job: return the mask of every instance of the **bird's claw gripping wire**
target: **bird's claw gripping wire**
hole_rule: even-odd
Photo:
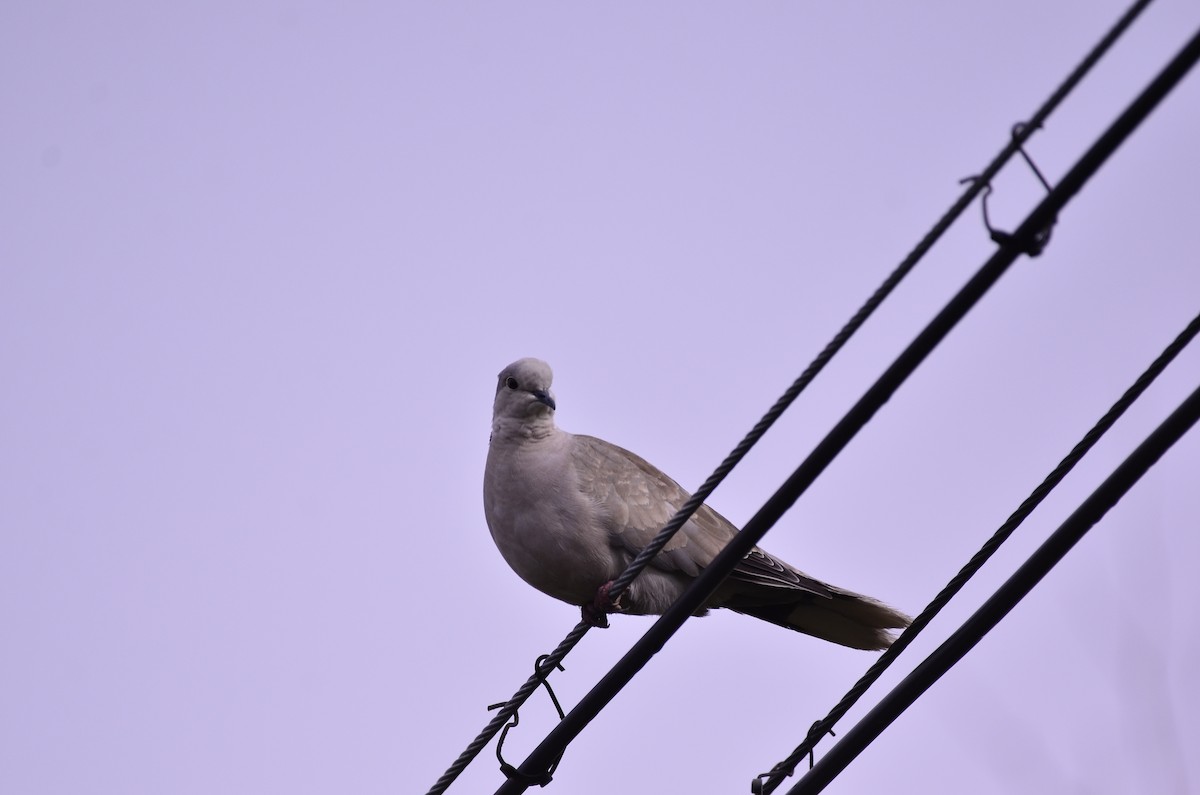
[[[504,759],[502,755],[502,748],[509,730],[519,724],[519,713],[514,709],[511,721],[504,726],[497,741],[496,752],[501,772],[508,778],[516,778],[530,786],[538,786],[543,787],[549,784],[561,758],[561,753],[544,773],[532,775],[523,773]],[[542,671],[542,666],[549,656],[544,654],[535,659],[535,673],[545,688],[559,717],[560,721],[565,717],[565,713],[550,685],[546,680],[551,670]],[[488,712],[505,706],[507,701],[487,706]],[[562,671],[566,670],[561,663],[557,663],[552,667]]]
[[[993,189],[990,183],[985,183],[981,199],[984,224],[992,240],[999,245],[1006,246],[1014,243],[1014,234],[996,228],[991,224],[988,209],[987,200]],[[1047,225],[1038,231],[1028,243],[1023,244],[1021,252],[1033,258],[1041,254],[1050,240],[1056,218],[1051,218]],[[1048,193],[1053,189],[1034,162],[1019,143],[1019,139],[1026,126],[1024,123],[1018,123],[1011,129],[1017,153],[1021,156]],[[970,176],[960,180],[960,184],[980,180],[979,176]]]
[[[608,628],[609,624],[607,614],[615,612],[621,612],[624,608],[620,601],[625,594],[619,594],[615,600],[610,597],[610,592],[614,582],[608,581],[599,587],[592,601],[581,606],[581,620],[593,628]]]

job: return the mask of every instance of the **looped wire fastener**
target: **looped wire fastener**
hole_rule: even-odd
[[[563,755],[558,756],[545,772],[538,774],[525,774],[505,760],[502,755],[502,748],[509,730],[519,724],[519,712],[514,710],[511,721],[502,728],[497,742],[496,753],[501,772],[509,779],[515,778],[527,786],[545,787],[549,783]],[[565,713],[546,678],[554,668],[565,671],[561,663],[556,663],[550,670],[542,671],[542,665],[550,656],[544,654],[535,659],[535,673],[546,690],[557,713],[560,721],[565,717]],[[505,706],[506,701],[487,706],[489,712]]]
[[[989,181],[984,185],[981,202],[984,223],[991,239],[999,245],[1006,246],[1015,243],[1012,233],[997,229],[991,224],[988,209],[987,200],[993,189]],[[1032,240],[1021,248],[1022,253],[1034,258],[1041,254],[1050,240],[1054,224],[1057,219],[1053,216],[1046,226],[1037,232]],[[1049,194],[1052,188],[1038,167],[1020,144],[1019,140],[1026,127],[1025,123],[1016,123],[1012,129],[1012,135],[1017,151]],[[960,179],[960,184],[978,181],[979,177],[975,175]]]
[[[779,774],[790,778],[794,773],[794,766],[783,767],[790,760],[785,760],[767,773],[759,774],[751,783],[751,795],[765,795],[765,781]],[[814,766],[814,747],[823,737],[815,735],[822,721],[818,720],[812,724],[806,737],[804,743],[809,746],[808,750],[809,770]],[[832,737],[836,737],[836,732],[831,728],[826,728],[825,733]]]

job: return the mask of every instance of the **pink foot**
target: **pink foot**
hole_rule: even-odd
[[[612,600],[608,595],[614,582],[608,581],[599,587],[592,601],[581,606],[581,620],[592,627],[607,628],[609,624],[607,617],[608,613],[620,611],[622,608],[620,604],[621,599]]]

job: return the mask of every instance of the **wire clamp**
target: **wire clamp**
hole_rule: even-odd
[[[1000,246],[1014,245],[1015,239],[1012,233],[997,229],[991,224],[988,210],[987,199],[993,191],[992,185],[988,182],[984,186],[981,202],[984,223],[991,239]],[[1027,126],[1023,123],[1018,123],[1012,127],[1012,136],[1017,153],[1021,156],[1048,193],[1053,189],[1038,167],[1020,144],[1020,137]],[[1031,257],[1037,257],[1043,252],[1050,239],[1057,217],[1052,217],[1045,227],[1038,231],[1031,241],[1021,247],[1021,252]],[[960,184],[978,181],[981,177],[975,175],[960,179]]]
[[[544,787],[550,783],[562,756],[558,756],[545,772],[538,774],[525,774],[502,757],[502,748],[509,730],[519,724],[519,712],[514,710],[511,721],[502,728],[497,742],[496,753],[501,772],[509,779],[516,779],[526,786],[535,786]],[[546,678],[552,670],[566,671],[560,662],[543,671],[543,666],[550,655],[543,654],[535,660],[535,674],[545,688],[558,714],[560,721],[565,718],[565,713]],[[487,710],[491,711],[504,707],[507,702],[501,702],[487,706]]]
[[[798,760],[797,755],[806,745],[810,771],[814,765],[814,747],[822,739],[823,733],[836,738],[836,734],[831,727],[818,731],[824,721],[817,720],[812,724],[804,741],[789,757],[777,765],[770,771],[759,775],[751,781],[751,795],[763,795],[767,794],[766,781],[776,777],[787,778],[795,774],[794,762]]]

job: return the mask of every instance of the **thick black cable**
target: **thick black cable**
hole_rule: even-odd
[[[789,790],[788,795],[812,795],[818,793],[911,704],[975,646],[984,635],[999,623],[1124,495],[1159,458],[1200,419],[1200,390],[1199,386],[1137,448],[970,618],[890,692],[861,720],[856,724]]]
[[[1124,135],[1126,135],[1134,129],[1149,113],[1174,87],[1195,65],[1200,58],[1200,31],[1198,31],[1171,61],[1164,68],[1155,79],[1138,97],[1116,121],[1112,124],[1107,132],[1088,154],[1089,156],[1104,139],[1121,135],[1121,131],[1125,130]],[[924,624],[940,609],[940,605],[931,610],[941,598],[942,594],[939,595],[914,623],[911,632],[907,631],[901,636],[893,646],[896,650],[894,654],[891,649],[882,656],[860,681],[834,709],[826,718],[814,725],[805,741],[793,754],[789,759],[779,765],[770,774],[771,777],[770,782],[774,782],[775,786],[778,786],[778,781],[782,776],[782,768],[790,763],[790,766],[794,768],[795,763],[806,753],[810,750],[815,741],[820,739],[819,735],[832,726],[836,721],[862,693],[860,692],[866,689],[890,663],[890,659],[885,661],[884,657],[889,657],[893,658],[903,647],[907,645]],[[964,569],[947,587],[943,592],[948,591],[953,587],[954,592],[958,590],[965,578],[956,585],[956,581],[963,577],[964,573],[968,571],[978,560],[978,565],[974,566],[975,569],[984,562],[994,549],[989,549],[989,546],[998,546],[1025,517],[1021,515],[1023,511],[1027,515],[1028,511],[1025,510],[1027,506],[1029,511],[1041,500],[1043,495],[1039,495],[1039,491],[1048,484],[1044,482],[1040,488],[1023,504],[1008,522],[998,530],[996,534]],[[1197,330],[1196,326],[1200,318],[1196,318],[1189,325],[1163,353],[1159,358],[1151,367],[1130,390],[1130,392],[1139,391],[1139,383],[1142,390],[1148,382],[1147,378],[1152,380],[1153,376],[1151,373],[1156,367],[1165,366],[1174,355],[1196,334]],[[789,791],[789,795],[802,792],[815,792],[822,788],[827,782],[824,777],[829,773],[824,773],[814,778],[814,781],[823,781],[816,790],[807,788],[814,785],[804,784],[809,776],[807,775],[798,783],[796,787]],[[846,765],[861,749],[854,751],[852,756],[840,763],[834,762],[830,767],[838,767],[838,771]],[[1090,443],[1087,436],[1078,446],[1090,445],[1095,442],[1093,438]],[[877,736],[887,724],[879,725],[873,736]],[[847,738],[845,736],[839,743],[834,746],[835,750],[846,742]],[[935,681],[936,676],[921,688],[921,692]],[[862,734],[857,734],[853,743],[861,742]],[[823,763],[819,762],[809,773],[811,775]],[[1100,424],[1089,433],[1089,437],[1096,433]],[[763,787],[762,792],[769,792],[773,790],[774,786],[769,789]],[[1047,478],[1047,482],[1054,478],[1057,471]],[[868,715],[859,725],[867,722],[871,715]],[[959,656],[966,653],[970,646],[967,646]],[[1067,474],[1064,470],[1057,479],[1061,480],[1061,476]],[[894,715],[886,721],[889,723],[895,717]],[[1005,536],[997,538],[1002,532]],[[973,571],[966,574],[967,579]],[[914,700],[919,693],[912,696]],[[1117,416],[1112,416],[1114,422]],[[1061,463],[1059,469],[1062,469],[1063,465]],[[871,714],[876,714],[874,709]],[[800,788],[803,783],[805,788]],[[925,613],[931,613],[927,617]],[[1086,533],[1086,528],[1082,531]],[[860,685],[864,686],[860,690]],[[1072,451],[1072,456],[1075,452],[1076,451]],[[999,617],[995,618],[998,622]],[[1048,487],[1052,488],[1053,484]],[[1032,500],[1033,504],[1029,505]],[[875,672],[873,676],[871,672]],[[804,753],[796,753],[802,751]],[[830,770],[827,766],[826,770]],[[789,771],[786,775],[790,775]]]
[[[988,188],[991,180],[1014,154],[1021,152],[1023,145],[1134,21],[1152,0],[1137,0],[1101,39],[1025,124],[1014,127],[1009,142],[979,174],[972,178],[967,189],[895,269],[731,453],[613,583],[608,595],[614,601],[662,549],[761,437],[937,241],[979,194]]]
[[[942,609],[962,588],[1124,413],[1143,393],[1200,331],[1200,313],[1174,339],[995,532],[928,605],[823,719],[813,724],[803,742],[786,758],[752,784],[752,791],[758,795],[769,795],[788,777],[792,775],[797,765],[812,752],[816,745],[836,724]]]
[[[774,494],[656,622],[542,741],[520,767],[521,777],[508,779],[497,791],[497,795],[524,792],[528,787],[525,781],[539,775],[630,680],[701,605],[770,528],[819,475],[925,357],[1009,267],[1036,230],[1058,210],[1058,204],[1050,202],[1069,194],[1057,188],[1014,234],[1013,244],[998,251],[915,339]]]
[[[610,598],[617,598],[658,553],[807,386],[987,186],[990,181],[1045,121],[1151,0],[1138,0],[1119,22],[1072,72],[1019,130],[1015,130],[1005,146],[968,186],[958,199],[909,253],[701,486],[615,581],[609,592]],[[453,782],[587,632],[589,627],[581,621],[547,658],[540,671],[524,683],[430,789],[427,795],[441,795]]]
[[[543,773],[562,751],[707,599],[734,568],[918,366],[1042,231],[1180,80],[1200,55],[1200,35],[1198,33],[1085,153],[1013,233],[1010,241],[999,249],[913,341],[773,495],[655,623],[528,756],[519,769],[525,778]],[[511,778],[497,790],[497,795],[524,792],[529,784]]]

